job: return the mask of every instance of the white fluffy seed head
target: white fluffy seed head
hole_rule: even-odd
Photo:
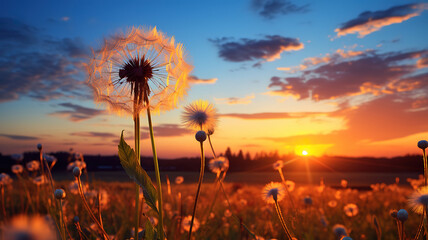
[[[198,131],[195,135],[196,140],[200,142],[204,142],[206,140],[207,136],[206,132],[204,131]]]
[[[81,169],[79,167],[75,167],[73,170],[73,175],[76,177],[80,177],[82,173]]]

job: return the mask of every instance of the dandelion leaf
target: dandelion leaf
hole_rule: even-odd
[[[136,159],[136,155],[134,151],[125,141],[123,137],[123,131],[122,131],[119,145],[118,146],[118,153],[121,164],[128,176],[142,188],[145,201],[154,211],[158,212],[156,205],[157,197],[157,193],[155,187],[154,187],[150,178],[145,170],[137,163]]]

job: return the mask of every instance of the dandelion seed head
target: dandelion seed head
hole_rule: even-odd
[[[408,204],[409,206],[412,210],[413,211],[419,214],[423,214],[423,209],[428,203],[428,187],[426,186],[422,186],[424,187],[419,188],[411,194],[408,200]]]
[[[332,200],[328,202],[328,206],[332,208],[335,208],[337,206],[337,202],[338,201]]]
[[[190,231],[190,227],[192,216],[188,215],[189,216],[184,217],[182,221],[182,227],[185,231],[189,232]],[[192,232],[196,232],[199,228],[200,224],[198,219],[194,218],[194,220],[192,228]]]
[[[33,161],[28,162],[26,165],[27,170],[30,171],[35,171],[39,170],[40,166],[40,162],[35,160],[31,160]]]
[[[11,157],[12,159],[18,162],[21,162],[23,160],[24,156],[21,154],[12,154]]]
[[[34,184],[38,186],[45,184],[49,183],[48,182],[47,178],[44,176],[37,176],[39,177],[34,177],[36,178],[32,179],[33,184]]]
[[[179,185],[180,184],[184,182],[184,180],[183,176],[177,176],[175,179],[175,183]]]
[[[401,209],[397,212],[397,216],[398,220],[400,220],[402,222],[406,221],[408,218],[408,213],[405,209]]]
[[[67,171],[72,171],[75,167],[79,167],[81,169],[85,169],[86,167],[86,163],[82,161],[76,161],[69,163],[67,166]]]
[[[11,170],[14,174],[21,174],[23,172],[24,168],[23,166],[19,164],[14,164],[16,165],[12,165]]]
[[[305,196],[305,198],[303,200],[305,205],[312,205],[313,203],[313,201],[311,197],[309,196]]]
[[[56,189],[54,193],[55,198],[60,199],[64,199],[66,198],[66,194],[64,190],[62,189]]]
[[[420,140],[417,145],[420,149],[425,150],[428,146],[428,141],[424,140]]]
[[[10,222],[3,227],[3,235],[4,239],[13,240],[21,240],[25,239],[38,240],[56,240],[56,234],[55,230],[51,224],[42,217],[37,215],[31,217],[24,215],[18,215],[13,218]]]
[[[197,100],[184,107],[184,112],[182,116],[182,120],[185,126],[190,129],[197,130],[204,130],[208,131],[209,129],[213,133],[217,123],[217,112],[216,108],[212,104],[207,101],[203,100]]]
[[[343,188],[347,188],[348,184],[348,181],[344,179],[341,180],[341,185]]]
[[[210,160],[208,165],[210,170],[214,173],[218,174],[219,173],[223,171],[226,171],[229,167],[229,160],[225,157],[221,156]]]
[[[82,173],[82,172],[80,168],[76,166],[76,167],[73,168],[73,175],[76,177],[80,177]]]
[[[39,151],[42,150],[42,144],[40,142],[38,145],[37,143],[37,148]]]
[[[118,33],[106,39],[100,50],[87,65],[88,78],[87,83],[93,89],[96,103],[105,103],[110,111],[122,115],[137,115],[143,110],[149,108],[155,112],[171,110],[177,107],[178,102],[186,93],[188,86],[187,79],[192,67],[186,60],[186,55],[182,44],[175,43],[174,38],[170,38],[155,28],[149,30],[133,27],[124,33]]]
[[[397,219],[397,212],[399,212],[395,209],[391,209],[393,210],[390,210],[390,214],[392,218]]]
[[[283,162],[282,160],[277,160],[274,164],[273,162],[273,166],[274,170],[278,170],[282,168],[283,168],[284,163]]]
[[[279,202],[284,198],[285,194],[285,189],[282,183],[276,182],[271,182],[264,187],[262,191],[262,198],[268,203],[275,203],[275,201],[278,201]]]
[[[337,224],[333,226],[333,231],[335,235],[339,238],[348,236],[346,227],[340,224]]]
[[[13,181],[11,177],[7,174],[5,173],[1,173],[0,176],[0,185],[4,185],[3,186],[11,184]]]
[[[285,182],[285,186],[286,186],[288,191],[290,192],[294,190],[295,188],[295,182],[294,182],[290,180],[286,180]]]
[[[359,210],[358,211],[358,206],[356,204],[350,203],[344,206],[344,210],[345,214],[349,217],[352,217],[357,215]]]

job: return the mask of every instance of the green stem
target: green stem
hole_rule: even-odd
[[[163,220],[163,215],[162,204],[163,206],[162,197],[162,190],[160,173],[159,168],[159,164],[155,145],[153,129],[150,111],[150,107],[147,107],[147,113],[149,126],[151,142],[154,162],[155,172],[157,184],[158,200],[159,218],[158,231],[160,234],[160,239],[162,240],[164,239]]]
[[[208,133],[208,138],[211,149],[215,159],[216,157],[217,159],[216,154],[213,147],[210,136]]]
[[[292,237],[286,225],[284,220],[277,200],[275,200],[275,207],[279,218],[283,228],[289,240],[292,240]]]
[[[201,158],[201,164],[200,173],[196,195],[194,204],[193,209],[192,217],[190,225],[188,240],[192,239],[191,238],[192,231],[194,220],[196,209],[197,204],[201,186],[203,180],[205,165],[205,157],[203,145],[203,141],[200,142]]]
[[[139,166],[140,164],[141,166],[140,157],[140,118],[138,113],[134,118],[134,141],[136,156],[136,160]],[[140,205],[139,201],[140,195],[140,187],[136,182],[135,184],[135,204],[136,212],[135,210],[134,229],[135,229],[134,234],[134,239],[138,240],[139,224],[139,209]]]

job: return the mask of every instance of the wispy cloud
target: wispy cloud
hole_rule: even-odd
[[[260,66],[260,64],[266,61],[273,61],[280,58],[281,53],[289,51],[296,51],[304,48],[304,44],[295,38],[290,38],[277,35],[268,35],[263,39],[252,39],[242,38],[238,40],[234,40],[230,38],[211,39],[210,41],[216,45],[219,51],[218,53],[220,57],[226,61],[237,62],[253,61],[257,60],[259,61],[252,66]]]
[[[417,16],[421,14],[424,10],[428,9],[428,3],[421,3],[419,4],[409,4],[397,6],[392,7],[386,10],[373,11],[367,11],[362,13],[356,18],[350,20],[342,24],[340,28],[335,29],[335,32],[337,32],[337,37],[344,36],[350,34],[357,34],[358,32],[360,38],[361,38],[373,32],[377,31],[386,26],[393,24],[400,23],[409,19]]]
[[[227,117],[243,119],[248,120],[256,120],[275,119],[280,119],[301,118],[311,117],[316,116],[325,115],[328,113],[322,112],[264,112],[260,113],[233,113],[219,114],[220,117]]]
[[[69,109],[71,110],[62,110],[51,113],[49,115],[53,116],[57,116],[64,117],[68,118],[70,121],[77,122],[90,119],[97,116],[104,114],[106,112],[103,110],[89,108],[74,104],[70,103],[62,103],[57,105],[64,107]]]
[[[71,136],[85,137],[98,138],[118,138],[117,134],[114,134],[106,132],[94,132],[90,131],[88,132],[78,132],[70,133]]]
[[[293,13],[304,13],[308,11],[309,11],[309,4],[299,6],[287,0],[252,0],[252,8],[261,16],[266,19],[272,19],[280,15],[285,15]]]
[[[172,137],[181,136],[193,133],[194,132],[186,128],[184,128],[177,124],[161,124],[159,125],[158,125],[153,128],[154,134],[157,137]],[[148,134],[149,129],[150,128],[146,127],[141,128],[147,133],[144,134]]]
[[[271,82],[269,88],[273,89],[269,94],[276,95],[293,96],[299,99],[325,100],[367,94],[374,96],[379,96],[383,94],[391,94],[399,92],[408,91],[426,86],[428,83],[423,80],[425,74],[420,72],[417,63],[419,59],[425,58],[428,54],[427,50],[404,52],[392,52],[380,54],[374,51],[349,59],[334,60],[329,60],[313,69],[301,71],[300,76],[282,78],[275,76],[271,78]]]
[[[0,134],[0,136],[8,138],[14,140],[37,140],[41,138],[31,136],[17,135],[4,134]]]
[[[12,18],[0,18],[0,32],[2,36],[0,40],[0,83],[0,102],[10,101],[18,99],[23,96],[45,101],[52,99],[64,97],[83,97],[87,98],[89,90],[81,80],[81,58],[89,52],[89,48],[84,45],[79,39],[72,39],[68,38],[60,39],[55,38],[44,35],[42,30]]]
[[[189,83],[194,84],[215,84],[218,79],[216,78],[201,79],[194,75],[192,75],[188,77],[188,79]]]
[[[254,94],[241,98],[237,97],[221,98],[214,98],[217,104],[226,104],[230,105],[243,104],[250,104],[255,97]]]

